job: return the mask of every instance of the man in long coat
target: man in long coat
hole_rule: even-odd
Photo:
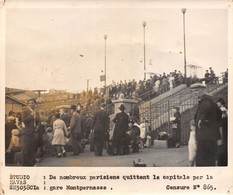
[[[100,110],[94,113],[93,118],[92,128],[94,131],[94,139],[95,151],[95,155],[100,156],[102,156],[102,153],[104,145],[106,134],[106,133],[109,128],[109,117],[107,113],[104,109],[104,104],[101,104],[100,109]]]
[[[119,108],[121,111],[121,112],[116,114],[115,118],[113,120],[114,124],[115,122],[115,127],[113,135],[113,144],[115,149],[116,147],[116,155],[125,154],[129,153],[129,147],[127,141],[125,140],[127,136],[126,134],[128,127],[129,120],[129,116],[124,112],[125,108],[125,107],[122,103]]]
[[[72,105],[70,109],[72,115],[70,123],[70,132],[72,147],[73,152],[73,156],[77,156],[83,150],[80,143],[81,141],[81,118],[80,114],[76,111],[76,106],[74,105]]]
[[[218,107],[216,103],[212,100],[210,96],[206,94],[205,94],[200,97],[199,103],[195,116],[196,136],[197,144],[196,165],[197,166],[215,166],[216,164],[217,142],[220,138],[219,125],[220,127],[221,117],[221,111]]]
[[[28,106],[24,108],[22,115],[22,121],[24,124],[25,128],[22,129],[20,133],[20,138],[22,142],[22,165],[25,166],[34,166],[35,164],[35,157],[37,146],[37,141],[38,141],[37,137],[36,128],[39,122],[39,114],[35,109],[36,102],[35,99],[30,99],[28,102]]]

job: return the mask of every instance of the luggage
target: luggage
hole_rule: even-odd
[[[163,149],[168,148],[168,141],[166,140],[154,140],[154,148],[157,149]]]
[[[133,160],[133,163],[134,167],[146,167],[146,164],[143,160],[139,159],[136,161]]]
[[[175,140],[172,138],[168,138],[167,145],[168,143],[168,148],[174,148],[176,144],[175,145]]]
[[[90,149],[91,152],[95,151],[94,140],[94,133],[92,129],[89,135],[89,139]]]
[[[147,138],[145,145],[145,147],[150,148],[151,146],[151,136],[148,135]]]

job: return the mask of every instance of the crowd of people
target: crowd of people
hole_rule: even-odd
[[[108,88],[108,93],[110,97],[117,99],[124,99],[122,98],[131,99],[137,99],[141,96],[143,100],[142,94],[149,93],[152,95],[156,96],[174,88],[175,87],[183,83],[184,81],[183,75],[180,71],[174,70],[175,71],[168,73],[170,74],[162,73],[164,74],[150,76],[150,78],[146,80],[141,80],[138,82],[134,80],[127,82],[126,79],[123,83],[121,80],[118,84],[113,81],[112,82]]]
[[[94,154],[101,157],[105,147],[109,155],[124,155],[133,152],[137,152],[144,147],[150,147],[151,143],[151,132],[149,124],[146,118],[139,120],[139,111],[134,113],[126,113],[124,103],[119,108],[121,112],[116,114],[113,120],[113,127],[109,119],[109,113],[105,111],[112,98],[132,98],[149,91],[155,94],[162,93],[157,90],[165,91],[177,86],[183,82],[183,77],[181,73],[176,70],[168,75],[164,74],[159,76],[154,75],[146,81],[133,81],[115,84],[114,82],[108,89],[108,98],[99,95],[97,90],[87,93],[88,100],[85,106],[79,104],[60,110],[53,110],[50,112],[36,109],[36,100],[31,98],[22,113],[15,113],[11,111],[5,121],[5,139],[6,163],[10,164],[13,163],[25,166],[34,166],[36,162],[40,162],[44,158],[48,156],[55,155],[60,158],[66,156],[68,152],[72,152],[72,155],[76,156],[83,152],[86,144],[90,144],[90,151],[96,153]],[[190,159],[192,166],[195,158],[197,166],[201,166],[207,162],[213,166],[213,159],[216,159],[216,151],[213,151],[212,161],[205,159],[204,149],[206,147],[206,139],[209,144],[216,148],[214,144],[216,140],[220,140],[221,152],[218,158],[218,165],[225,165],[227,161],[227,108],[223,99],[219,99],[216,105],[210,98],[203,97],[199,104],[195,120],[191,122],[190,145],[193,145],[190,150]],[[178,107],[175,107],[171,120],[172,136],[174,147],[180,147],[181,139],[181,115]],[[200,110],[205,108],[207,104],[200,104],[205,101],[214,108],[215,119],[209,118],[205,120],[199,116]],[[210,67],[210,74],[205,73],[205,80],[206,84],[216,77],[213,71]],[[212,130],[218,128],[215,132],[211,132],[207,135],[202,135],[200,129],[207,128],[208,124]],[[227,70],[224,75],[225,81],[229,78]],[[221,111],[223,117],[219,117]],[[208,120],[213,122],[210,125]],[[196,136],[196,140],[191,138]],[[194,149],[197,142],[196,149]]]
[[[28,101],[28,106],[24,108],[23,112],[18,114],[10,112],[8,117],[6,119],[5,129],[6,135],[5,150],[6,148],[6,164],[16,164],[24,166],[33,166],[38,162],[49,156],[65,157],[69,151],[73,156],[77,156],[84,151],[86,144],[90,144],[90,151],[95,153],[98,156],[102,156],[103,149],[106,148],[109,155],[113,155],[130,154],[130,145],[132,149],[132,152],[139,152],[139,149],[144,147],[147,134],[149,133],[149,126],[145,119],[143,119],[142,123],[136,123],[134,117],[124,112],[125,108],[123,104],[120,107],[121,113],[117,114],[113,121],[115,125],[115,128],[110,128],[110,123],[109,116],[105,110],[106,104],[101,103],[99,110],[92,115],[87,115],[81,104],[72,105],[69,109],[65,108],[61,110],[54,110],[48,114],[43,110],[36,110],[36,101],[32,99]]]

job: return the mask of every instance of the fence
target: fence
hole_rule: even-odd
[[[162,131],[167,132],[171,134],[172,132],[170,119],[173,115],[172,108],[176,107],[180,107],[181,117],[181,135],[182,133],[181,141],[183,144],[187,144],[189,136],[189,121],[193,119],[195,114],[197,103],[198,105],[198,96],[201,96],[200,92],[191,90],[189,87],[183,90],[159,101],[153,104],[149,101],[144,103],[140,105],[140,118],[146,117],[150,121],[151,130]],[[223,89],[227,86],[227,83],[217,83],[213,81],[206,86],[206,92],[212,94]],[[224,95],[227,96],[227,94]]]

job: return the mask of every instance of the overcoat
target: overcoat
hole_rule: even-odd
[[[113,137],[113,141],[115,142],[116,140],[116,142],[120,139],[124,138],[125,135],[128,128],[129,118],[129,116],[124,112],[120,112],[119,114],[118,112],[113,120],[114,124],[115,122],[115,127]]]
[[[219,129],[221,121],[221,111],[217,105],[211,98],[211,97],[207,95],[203,95],[199,103],[195,117],[196,135],[197,145],[196,162],[196,166],[215,166],[216,164],[217,142],[220,138],[220,133]]]
[[[22,141],[22,150],[23,160],[22,165],[25,166],[34,166],[35,164],[35,155],[37,147],[38,137],[36,132],[35,131],[36,126],[38,125],[39,119],[39,113],[35,111],[28,107],[25,107],[22,114],[22,120],[25,126],[26,127],[22,129],[20,133],[20,138]]]

